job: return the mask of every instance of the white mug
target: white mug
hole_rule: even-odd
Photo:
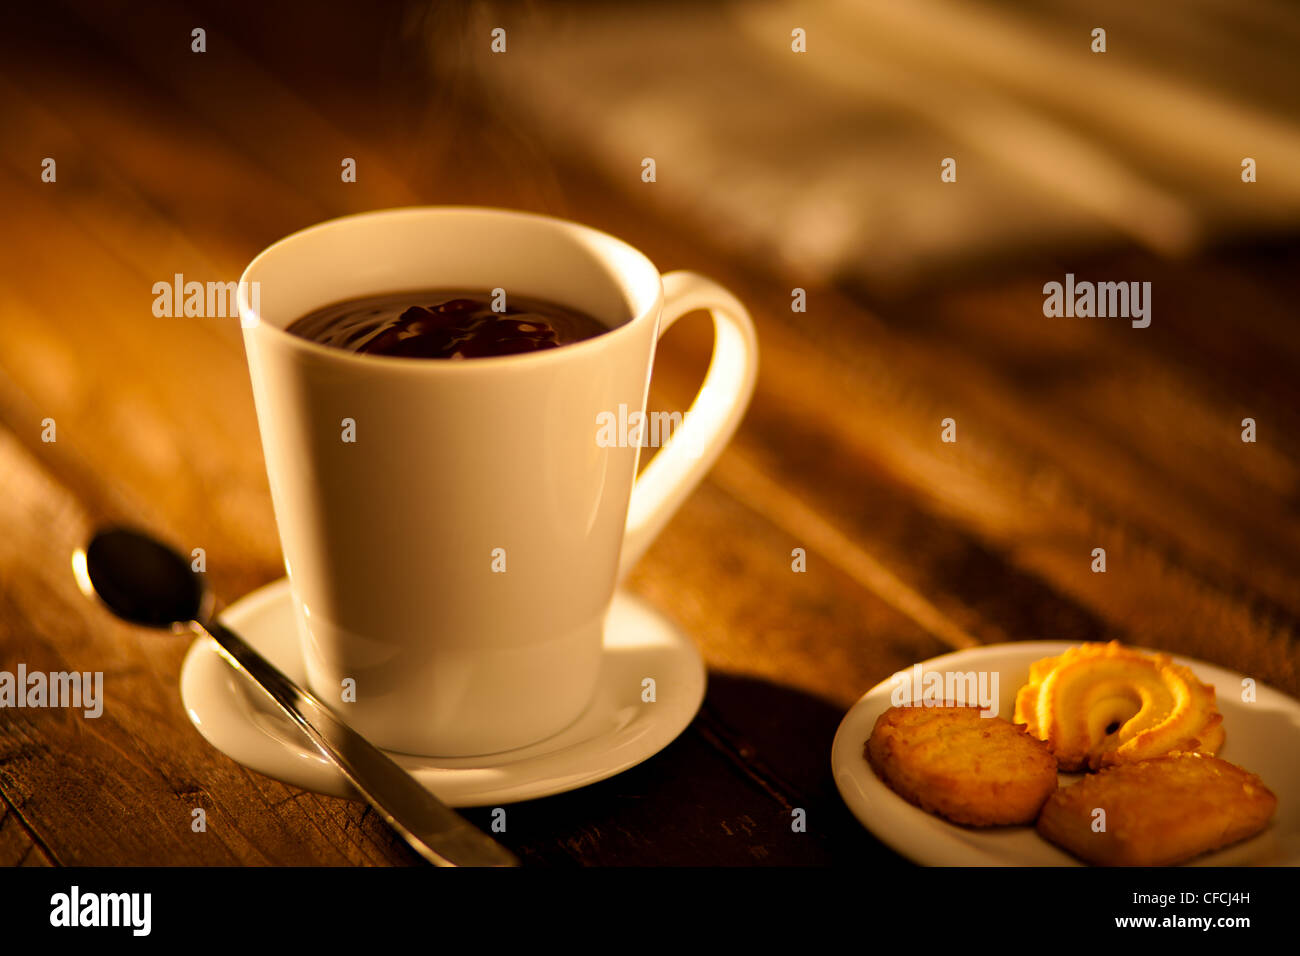
[[[489,755],[541,741],[572,724],[592,699],[601,663],[604,619],[615,587],[715,460],[742,417],[753,390],[758,347],[750,317],[734,295],[689,271],[661,274],[642,253],[606,233],[553,217],[486,208],[429,207],[379,211],[327,221],[279,240],[251,261],[240,282],[239,306],[267,472],[310,688],[376,745],[398,752],[443,756]],[[456,361],[362,354],[320,344],[284,331],[293,321],[323,306],[362,296],[435,289],[499,289],[580,309],[612,327],[592,338],[540,352]],[[623,410],[644,412],[656,340],[681,314],[708,309],[716,329],[713,357],[700,392],[672,437],[637,478],[638,442],[612,447],[598,439],[598,424]]]

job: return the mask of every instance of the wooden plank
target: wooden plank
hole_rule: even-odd
[[[62,229],[44,228],[45,242],[14,263],[14,274],[58,276],[61,261],[76,261],[86,282],[79,298],[51,302],[51,297],[79,295],[54,281],[46,288],[14,282],[17,351],[10,354],[15,382],[8,389],[8,419],[24,429],[25,444],[69,474],[94,498],[99,482],[120,488],[122,494],[104,496],[97,511],[143,518],[162,526],[211,520],[198,513],[197,489],[231,481],[230,461],[250,460],[261,466],[252,428],[224,429],[214,420],[235,413],[250,421],[250,407],[230,408],[226,384],[243,377],[229,326],[153,322],[138,311],[105,310],[103,302],[130,299],[132,286],[147,282],[160,254],[170,260],[166,270],[213,270],[214,260],[155,212],[168,205],[167,184],[140,186],[138,156],[122,149],[120,136],[98,149],[97,163],[77,162],[96,201],[63,210],[59,193],[42,192],[14,168],[9,184],[15,218],[37,229],[55,220],[67,223]],[[338,819],[345,834],[356,822],[355,805],[317,799],[237,769],[227,761],[185,753],[194,782],[183,788],[184,798],[206,805],[221,850],[207,849],[201,860],[260,862],[292,860],[278,841],[264,839],[263,825],[315,833],[303,848],[311,860],[330,859],[325,847],[365,860],[376,852],[369,843],[339,845]],[[718,799],[745,822],[763,818],[768,792],[749,793],[756,771],[744,760],[719,777],[718,750],[728,747],[717,734],[693,746],[697,767],[682,780],[697,780],[701,771],[711,770]],[[147,793],[161,786],[150,763],[124,768],[93,749],[79,754],[86,779],[109,780],[112,791],[143,794],[129,804],[158,805]],[[103,353],[74,351],[76,341],[111,342],[111,363],[118,379],[117,404],[143,413],[141,423],[130,419],[95,428],[97,409],[83,382],[106,377],[107,368],[96,369]],[[226,509],[223,526],[204,528],[200,540],[212,541],[211,551],[247,560],[247,550],[225,544],[250,526],[271,527],[267,514],[233,515]],[[70,860],[102,860],[87,853],[87,830],[61,818],[49,803],[39,806],[42,824],[70,843]],[[157,835],[129,855],[125,845],[114,847],[113,860],[194,859]],[[64,453],[37,445],[29,428],[43,410],[61,422]],[[152,371],[159,366],[187,367],[192,354],[209,356],[204,381],[171,382]],[[239,594],[241,575],[261,576],[267,562],[232,570],[224,559],[211,565],[221,590]],[[22,116],[31,125],[58,132],[61,125],[9,89],[10,116]],[[89,152],[88,141],[106,139],[107,129],[79,131],[66,148]],[[122,231],[113,223],[128,212],[126,257],[106,254]],[[158,407],[185,408],[192,427],[151,412]],[[15,787],[45,778],[45,768],[29,761]],[[164,673],[150,690],[157,697],[169,695],[174,676]],[[70,318],[53,331],[43,318],[52,312]],[[261,475],[250,473],[252,494],[265,498]],[[644,829],[653,834],[652,820],[676,810],[651,810]],[[586,846],[582,838],[551,838],[564,847]],[[173,730],[191,731],[173,717]],[[132,820],[113,821],[128,832]],[[712,837],[729,836],[724,825]],[[707,550],[694,546],[706,562]]]
[[[13,867],[47,867],[54,864],[45,848],[38,843],[22,818],[20,812],[9,804],[0,793],[0,866]]]
[[[1294,386],[1269,376],[1252,394],[1257,414],[1283,428],[1261,445],[1241,445],[1237,411],[1206,377],[1156,345],[1133,354],[1118,332],[1084,321],[1070,328],[1026,319],[1027,309],[1041,314],[1041,291],[1029,298],[1030,278],[1000,279],[1003,298],[986,289],[979,300],[998,314],[973,325],[960,292],[881,320],[834,290],[810,289],[811,313],[789,315],[789,282],[758,275],[701,246],[685,250],[666,222],[609,199],[602,210],[588,209],[595,225],[623,231],[665,269],[686,263],[736,289],[755,314],[764,360],[753,410],[735,445],[779,490],[793,494],[966,632],[981,640],[1121,638],[1206,658],[1296,693],[1300,683],[1294,568],[1300,565],[1292,487],[1300,469],[1296,436],[1286,430]],[[679,353],[707,354],[707,322],[687,319],[665,338],[655,381],[665,408],[681,408],[699,377],[677,361]],[[1239,333],[1262,353],[1296,347],[1285,314],[1261,311]],[[1050,374],[1027,380],[1021,371],[1034,355],[1070,356],[1100,370],[1077,386]],[[773,495],[750,489],[724,457],[714,477],[769,517],[788,512]],[[1285,305],[1290,273],[1279,269],[1255,278],[1254,301]],[[1128,396],[1136,389],[1140,402],[1159,392],[1150,382],[1165,383],[1154,420],[1133,413]],[[961,423],[957,445],[939,442],[940,420],[951,415]],[[1209,305],[1198,320],[1180,309],[1178,325],[1219,322],[1217,308]],[[1091,549],[1107,547],[1108,573],[1091,573]],[[1161,287],[1202,268],[1189,262],[1166,275]],[[1118,259],[1099,274],[1131,274],[1132,264]],[[1215,302],[1214,285],[1192,283],[1203,302]],[[1105,374],[1107,363],[1125,369],[1118,377]],[[1173,434],[1158,438],[1164,421]]]
[[[174,686],[183,648],[123,627],[85,603],[71,586],[66,555],[93,522],[112,517],[140,521],[182,544],[203,544],[219,595],[230,599],[282,573],[238,331],[232,322],[154,320],[148,287],[176,271],[232,279],[261,244],[328,214],[419,199],[514,205],[581,219],[629,239],[665,269],[686,266],[717,277],[753,308],[764,351],[754,407],[734,446],[634,572],[630,584],[699,641],[712,672],[704,713],[674,746],[632,772],[583,791],[511,807],[505,841],[529,863],[818,863],[892,858],[848,817],[830,781],[826,750],[842,712],[863,690],[909,663],[956,646],[1007,639],[1126,637],[1219,661],[1296,693],[1297,405],[1289,373],[1298,351],[1287,310],[1296,256],[1164,266],[1122,256],[1088,265],[1102,276],[1156,275],[1162,298],[1151,336],[1094,323],[1042,322],[1040,284],[1066,264],[1042,261],[969,287],[867,309],[837,290],[810,287],[810,313],[791,315],[788,292],[799,280],[736,264],[705,235],[682,236],[670,217],[576,168],[514,146],[531,142],[509,119],[459,108],[435,119],[457,143],[405,135],[402,107],[362,116],[353,98],[310,100],[290,61],[256,70],[227,35],[219,59],[153,58],[156,42],[185,17],[168,14],[135,37],[90,11],[67,39],[78,49],[114,38],[85,75],[45,67],[35,88],[0,80],[0,128],[8,142],[49,145],[61,156],[58,186],[39,184],[35,158],[8,151],[0,161],[0,193],[10,225],[0,266],[6,336],[0,369],[0,476],[1,667],[20,659],[45,669],[104,667],[112,696],[104,719],[0,712],[0,862],[407,863],[414,859],[360,804],[309,795],[247,771],[206,747],[181,713]],[[708,353],[707,322],[687,318],[662,343],[652,393],[660,408],[680,408],[693,392]],[[338,184],[335,152],[368,142],[356,188]],[[1244,455],[1233,422],[1258,408],[1263,435]],[[1092,576],[1087,552],[1105,542],[1112,571]],[[939,419],[959,419],[958,445],[938,442]],[[789,810],[809,808],[809,834],[789,831]],[[208,809],[209,833],[187,831],[192,807]],[[57,418],[60,442],[41,443],[39,421]],[[790,570],[792,548],[809,548],[808,573]],[[1245,320],[1224,322],[1233,301],[1247,304]],[[272,104],[247,116],[234,102]]]
[[[31,671],[103,671],[105,711],[98,719],[62,709],[5,709],[0,712],[0,792],[61,863],[79,865],[158,862],[231,864],[236,862],[357,863],[401,860],[406,852],[378,819],[362,819],[363,808],[352,802],[299,794],[249,772],[213,752],[186,720],[176,690],[176,674],[187,642],[130,629],[81,596],[72,579],[69,560],[72,549],[84,540],[89,521],[73,497],[40,468],[8,434],[0,431],[0,461],[5,480],[0,519],[7,532],[0,542],[0,576],[5,592],[0,627],[0,666],[12,672],[20,661]],[[191,811],[198,806],[207,810],[207,833],[191,831]]]
[[[655,758],[609,780],[566,794],[507,807],[504,840],[516,849],[525,865],[816,865],[879,863],[893,866],[899,859],[854,822],[833,790],[826,755],[814,790],[799,795],[796,806],[806,811],[807,832],[793,832],[791,808],[772,794],[771,781],[744,747],[744,738],[718,738],[712,700],[739,694],[745,708],[781,708],[791,722],[812,721],[803,725],[814,729],[840,717],[838,710],[815,698],[767,682],[752,683],[716,677],[709,704],[691,729]],[[467,816],[482,827],[491,823],[486,811],[468,811]],[[781,735],[787,747],[794,743],[787,727]],[[730,754],[732,759],[720,760],[720,752]]]
[[[11,479],[0,517],[15,533],[0,551],[0,576],[24,585],[7,603],[0,640],[7,669],[21,659],[33,670],[105,669],[105,715],[93,720],[58,711],[0,713],[0,787],[65,863],[95,865],[165,861],[172,863],[324,863],[411,862],[382,824],[359,804],[306,794],[262,778],[215,754],[187,724],[175,694],[175,672],[183,646],[121,625],[79,597],[59,559],[83,533],[84,517],[12,441],[0,435],[0,453]],[[553,797],[542,811],[511,812],[518,849],[538,862],[560,862],[573,854],[587,862],[623,859],[644,850],[643,862],[690,862],[697,851],[718,862],[827,862],[842,846],[844,820],[822,753],[809,754],[806,735],[813,726],[832,731],[842,712],[840,705],[786,683],[715,671],[709,722],[687,736],[685,765],[657,757],[639,777],[618,781],[616,790],[640,809],[631,814],[607,804],[607,791]],[[929,648],[897,649],[908,630],[894,622],[896,657],[880,661],[861,644],[847,645],[871,679]],[[730,654],[748,643],[757,652],[771,632],[734,634],[735,623],[710,611],[711,636]],[[702,553],[701,544],[735,516],[696,504],[688,527],[698,528],[685,550]],[[754,745],[754,714],[781,713],[787,722]],[[804,835],[789,829],[789,811],[803,807],[817,823]],[[751,616],[771,582],[755,578],[749,585],[751,606],[736,613]],[[190,832],[190,812],[199,805],[207,812],[208,832]],[[867,628],[854,602],[841,602],[848,627]],[[696,608],[711,582],[692,575],[704,592],[679,595]],[[711,783],[686,812],[680,808],[704,778]],[[863,838],[849,843],[860,854],[885,852]],[[829,598],[815,603],[823,623]],[[782,659],[768,654],[764,664],[782,666]],[[610,829],[606,840],[592,835],[604,825]],[[717,566],[697,557],[700,571]],[[726,725],[746,728],[740,737]]]

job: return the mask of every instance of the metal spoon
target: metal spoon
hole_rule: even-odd
[[[206,634],[216,642],[225,660],[253,680],[336,766],[375,809],[422,857],[439,866],[518,866],[513,855],[437,799],[401,767],[346,724],[308,691],[298,686],[214,617],[211,600],[201,579],[184,557],[145,534],[122,527],[98,531],[85,549],[73,554],[73,568],[81,590],[89,596],[98,596],[114,614],[133,624],[169,629],[178,634]]]

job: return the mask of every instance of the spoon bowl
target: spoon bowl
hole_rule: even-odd
[[[114,527],[96,533],[86,548],[73,553],[73,566],[80,588],[88,597],[97,597],[116,616],[139,626],[189,632],[191,621],[205,621],[213,606],[203,578],[180,554],[146,534],[124,527]]]

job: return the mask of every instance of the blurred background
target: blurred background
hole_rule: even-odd
[[[596,166],[617,182],[636,184],[626,173],[645,153],[667,168],[656,198],[687,224],[730,250],[814,281],[839,280],[882,292],[913,288],[938,276],[1015,261],[1044,246],[1075,252],[1129,243],[1163,256],[1185,256],[1215,242],[1294,229],[1300,207],[1300,131],[1296,126],[1300,17],[1294,3],[1175,2],[1148,7],[1119,2],[993,2],[842,0],[807,2],[780,1],[709,4],[561,4],[529,9],[524,34],[506,58],[483,58],[459,42],[436,47],[433,74],[440,86],[469,67],[484,96],[534,142]],[[1241,190],[1239,152],[1244,148],[1278,181],[1267,190]],[[475,5],[470,36],[515,21],[513,6]],[[935,189],[939,159],[959,158],[961,189]],[[794,27],[805,32],[805,55],[792,55]],[[1093,52],[1095,27],[1106,30],[1105,53]],[[417,21],[438,36],[437,15]]]
[[[826,862],[868,852],[835,795],[824,758],[840,715],[863,691],[905,665],[956,648],[1006,640],[1118,638],[1212,661],[1300,694],[1300,6],[1290,0],[1127,2],[1119,0],[835,0],[766,2],[243,4],[198,0],[84,4],[56,1],[7,10],[0,57],[0,653],[33,666],[112,664],[113,723],[0,724],[0,789],[56,858],[378,862],[401,857],[382,831],[327,798],[298,801],[212,752],[188,726],[175,695],[181,648],[159,648],[84,606],[67,573],[66,556],[95,522],[126,519],[207,551],[213,588],[227,602],[283,574],[237,322],[154,318],[152,284],[173,277],[229,281],[270,241],[325,218],[392,205],[470,203],[534,210],[590,223],[638,245],[661,269],[694,268],[731,287],[753,312],[764,353],[753,408],[732,446],[629,582],[698,641],[711,668],[711,692],[697,727],[655,762],[591,792],[543,801],[554,839],[516,848],[529,860],[629,861]],[[1043,316],[1044,283],[1077,280],[1152,282],[1151,323]],[[271,813],[295,838],[250,822],[219,851],[174,841],[131,808],[184,800],[189,787],[243,821]],[[665,337],[654,371],[652,405],[677,410],[693,396],[712,344],[708,320],[694,315]],[[753,828],[781,802],[839,813],[845,829],[800,842]],[[708,779],[711,820],[668,837],[654,807],[697,805]],[[0,826],[0,858],[36,852]],[[80,838],[79,811],[121,844]],[[809,573],[790,574],[794,547],[809,551]],[[1107,574],[1090,571],[1094,548],[1107,549]],[[956,421],[957,443],[939,441],[943,419]],[[57,182],[41,181],[45,157],[57,158]],[[792,289],[807,291],[807,312],[791,311]],[[341,181],[343,159],[356,159],[356,183]],[[1242,442],[1243,419],[1256,420],[1257,442]],[[956,160],[956,182],[940,181],[944,159]],[[57,421],[58,442],[41,439],[45,419]],[[205,29],[206,52],[192,52],[193,29]]]

